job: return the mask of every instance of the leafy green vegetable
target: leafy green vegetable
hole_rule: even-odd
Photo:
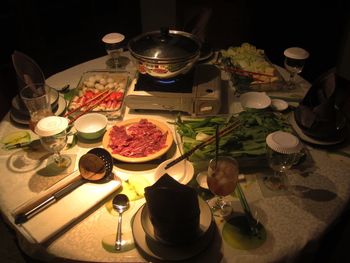
[[[177,132],[181,135],[185,153],[202,141],[195,138],[205,138],[204,134],[210,136],[215,134],[216,124],[222,129],[239,119],[240,125],[234,131],[224,136],[220,137],[220,147],[219,154],[226,154],[235,157],[254,156],[258,156],[266,154],[266,147],[265,142],[266,136],[270,133],[278,130],[291,131],[290,126],[286,118],[283,114],[273,112],[269,110],[256,110],[252,109],[241,112],[240,114],[226,117],[212,117],[197,119],[182,119],[179,115],[175,123]],[[190,161],[196,161],[207,160],[215,156],[215,142],[198,150],[190,156]]]

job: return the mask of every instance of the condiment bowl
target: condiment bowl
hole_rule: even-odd
[[[243,108],[263,109],[264,109],[270,106],[271,104],[271,100],[269,96],[264,92],[246,92],[240,96],[240,102]]]
[[[283,111],[287,109],[289,105],[288,104],[287,102],[281,99],[272,99],[271,101],[271,105],[273,109],[279,111]]]
[[[106,116],[102,114],[98,113],[88,113],[80,117],[74,122],[74,126],[77,131],[78,137],[88,140],[92,140],[100,138],[104,133],[105,132],[108,120]]]

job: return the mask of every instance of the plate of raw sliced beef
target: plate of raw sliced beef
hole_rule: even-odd
[[[145,162],[158,158],[167,152],[170,148],[173,142],[173,138],[171,130],[165,123],[153,119],[145,118],[133,118],[117,123],[107,130],[103,138],[103,147],[110,152],[113,157],[121,161],[134,163]]]

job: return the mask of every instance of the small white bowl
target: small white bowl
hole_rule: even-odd
[[[74,126],[78,133],[78,136],[84,139],[90,140],[99,138],[100,137],[104,134],[108,121],[107,117],[105,115],[97,113],[89,113],[80,117],[74,122]]]
[[[271,105],[273,109],[279,111],[283,111],[287,109],[289,105],[288,104],[287,102],[281,99],[272,99],[271,101]]]
[[[243,108],[263,109],[264,109],[270,106],[271,102],[271,100],[269,96],[267,96],[265,92],[246,92],[240,96],[240,102]]]

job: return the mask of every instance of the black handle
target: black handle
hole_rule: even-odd
[[[81,179],[75,182],[74,182],[60,190],[56,193],[35,207],[29,211],[24,213],[19,214],[15,216],[15,224],[21,224],[25,222],[35,215],[42,211],[43,210],[63,197],[84,183],[85,183],[85,179]]]

